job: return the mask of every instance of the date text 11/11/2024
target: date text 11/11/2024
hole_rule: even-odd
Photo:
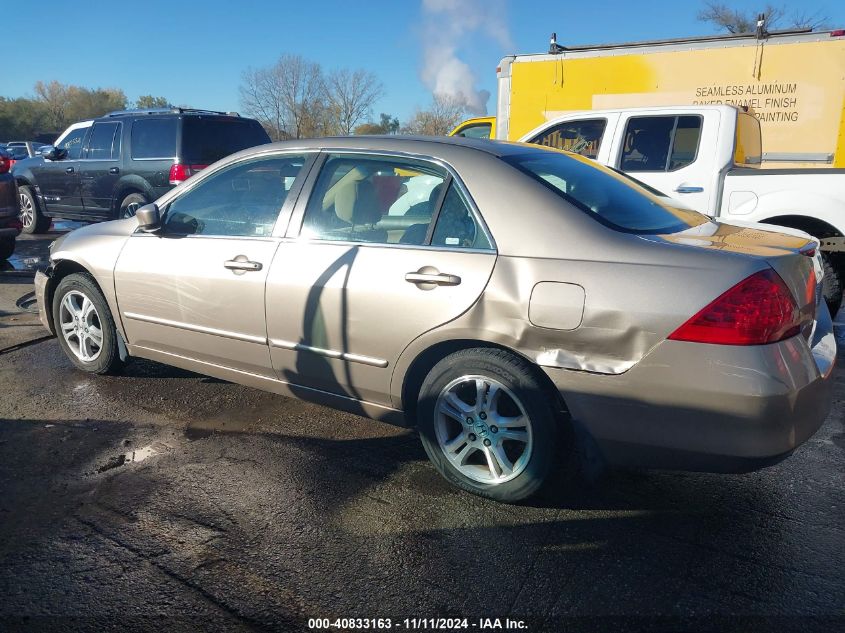
[[[401,629],[414,631],[419,630],[434,630],[447,631],[470,630],[484,631],[505,630],[528,630],[528,624],[522,620],[506,618],[480,618],[476,619],[462,618],[406,618],[402,619],[376,618],[309,618],[307,627],[311,630],[384,630]]]

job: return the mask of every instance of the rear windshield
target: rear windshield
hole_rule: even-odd
[[[578,208],[605,225],[623,232],[648,234],[678,232],[707,222],[710,218],[694,211],[673,207],[652,192],[657,190],[643,188],[632,179],[583,157],[553,150],[540,150],[523,154],[504,156],[503,160],[544,185]]]
[[[183,131],[181,159],[187,163],[210,164],[230,154],[244,149],[271,142],[269,137],[258,122],[250,119],[228,118],[185,117],[183,121]]]

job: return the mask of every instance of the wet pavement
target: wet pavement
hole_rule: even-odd
[[[74,370],[53,339],[0,349],[0,625],[3,630],[309,630],[308,618],[391,618],[391,630],[432,630],[437,622],[406,622],[405,618],[459,617],[457,630],[485,630],[483,617],[523,622],[529,631],[842,630],[845,625],[845,425],[845,378],[837,378],[834,410],[818,434],[782,464],[756,473],[732,476],[654,472],[611,472],[592,487],[580,482],[522,506],[508,506],[473,497],[444,483],[428,464],[416,435],[409,431],[145,361],[135,361],[120,376],[92,377]]]

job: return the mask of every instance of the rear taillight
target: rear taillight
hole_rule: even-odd
[[[669,336],[670,340],[729,345],[759,345],[777,342],[798,334],[806,321],[814,318],[810,311],[802,312],[781,277],[774,270],[770,269],[753,274],[727,291],[700,311]]]
[[[169,176],[169,183],[172,185],[176,185],[180,184],[201,170],[207,167],[207,165],[200,165],[196,164],[192,165],[186,165],[177,163],[171,166]]]
[[[13,161],[6,157],[0,155],[0,174],[4,174],[8,172],[11,168]]]

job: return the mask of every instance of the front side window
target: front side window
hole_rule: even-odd
[[[73,130],[64,138],[58,146],[59,148],[67,151],[67,159],[76,159],[80,158],[82,147],[82,143],[89,128],[86,127]]]
[[[176,150],[177,120],[174,116],[169,118],[154,118],[137,120],[132,123],[131,138],[131,158],[136,159],[172,159],[176,157]]]
[[[120,146],[119,131],[120,127],[120,123],[116,122],[107,122],[105,123],[95,123],[88,141],[87,148],[86,158],[97,160],[109,160],[119,158]]]
[[[597,158],[607,121],[606,119],[593,119],[587,120],[570,121],[558,124],[545,130],[529,142],[536,144],[576,153],[592,159]]]
[[[465,126],[453,136],[480,139],[489,139],[491,135],[491,131],[492,127],[491,123],[482,123]]]
[[[506,156],[503,160],[553,191],[571,204],[607,226],[624,232],[650,234],[678,232],[708,222],[710,218],[694,211],[673,207],[652,191],[639,186],[630,178],[582,157],[539,149],[528,153]]]
[[[626,125],[625,140],[620,161],[620,168],[626,172],[664,172],[675,171],[693,163],[696,159],[703,119],[698,114],[684,116],[656,116],[631,118]]]
[[[164,222],[165,232],[178,234],[258,237],[271,235],[276,221],[284,203],[307,159],[306,155],[285,155],[239,163],[210,176],[174,200],[167,208]]]

